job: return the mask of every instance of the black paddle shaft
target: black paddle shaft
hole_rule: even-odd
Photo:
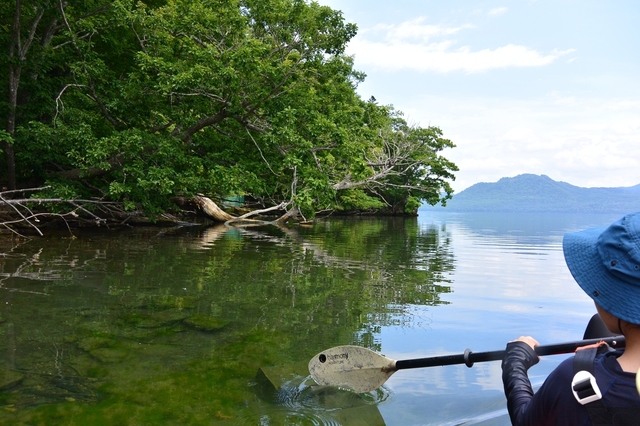
[[[419,368],[463,364],[472,367],[474,363],[479,362],[502,360],[506,351],[502,350],[485,352],[479,352],[475,353],[467,349],[464,354],[448,355],[425,358],[396,361],[395,367],[399,370],[404,369]],[[625,340],[624,336],[616,336],[607,338],[595,339],[590,339],[564,343],[548,345],[541,345],[536,347],[535,351],[539,356],[571,353],[580,347],[598,343],[605,342],[614,349],[625,348]]]

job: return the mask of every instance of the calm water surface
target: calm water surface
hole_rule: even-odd
[[[498,362],[399,371],[379,390],[363,395],[315,386],[305,367],[311,357],[325,348],[347,344],[366,346],[396,360],[504,348],[505,342],[523,334],[535,336],[543,345],[580,339],[595,308],[575,283],[564,265],[561,248],[562,234],[592,226],[606,226],[620,216],[455,214],[423,211],[417,219],[333,219],[317,222],[313,227],[229,229],[221,226],[148,229],[50,234],[30,241],[0,239],[0,424],[135,425],[173,424],[282,425],[508,425]],[[537,386],[564,356],[546,357],[529,372]]]

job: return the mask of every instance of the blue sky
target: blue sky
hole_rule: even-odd
[[[367,73],[367,78],[357,89],[364,99],[374,96],[380,104],[391,105],[403,112],[409,123],[424,126],[438,126],[457,146],[443,154],[460,168],[453,186],[457,193],[478,182],[490,182],[524,173],[545,174],[553,179],[584,187],[614,187],[640,184],[640,24],[640,0],[522,0],[500,1],[462,0],[458,1],[430,0],[318,0],[323,4],[342,11],[346,20],[358,25],[358,34],[348,46],[347,53],[354,56],[356,69]]]

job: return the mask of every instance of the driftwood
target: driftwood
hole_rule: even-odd
[[[9,206],[8,215],[11,219],[0,222],[4,228],[22,237],[24,236],[17,232],[15,227],[19,225],[26,225],[34,230],[41,236],[43,235],[37,224],[44,218],[58,218],[63,220],[68,225],[67,219],[71,218],[78,219],[81,217],[78,213],[79,212],[90,218],[85,220],[91,221],[98,225],[106,221],[105,220],[86,209],[82,204],[91,203],[101,203],[93,200],[64,200],[57,198],[42,199],[22,198],[7,198],[15,195],[19,193],[34,192],[47,189],[50,187],[43,187],[20,190],[13,190],[0,192],[0,205]],[[57,204],[61,203],[71,205],[71,210],[65,213],[35,212],[27,205]]]
[[[226,225],[231,226],[260,226],[274,224],[280,224],[285,222],[290,219],[294,219],[300,215],[299,210],[295,207],[287,211],[286,208],[291,204],[287,201],[274,206],[262,209],[254,210],[237,217],[230,214],[221,209],[217,204],[207,197],[200,194],[192,198],[194,202],[202,212],[210,218],[217,222],[222,222]],[[251,217],[256,216],[275,211],[280,211],[282,210],[286,211],[282,216],[274,220],[251,219]]]
[[[203,213],[215,221],[220,222],[225,222],[230,221],[236,219],[235,217],[229,214],[224,211],[214,202],[210,199],[202,195],[198,195],[192,198],[197,206],[201,209]]]
[[[180,219],[169,214],[163,214],[154,218],[145,217],[140,211],[125,211],[123,203],[100,200],[48,198],[26,198],[24,194],[45,190],[51,187],[32,188],[0,192],[0,228],[10,232],[20,237],[27,238],[24,233],[35,233],[43,237],[42,226],[63,222],[71,234],[72,227],[83,227],[137,225],[160,225],[164,226],[186,224]],[[65,205],[69,208],[57,213],[42,210],[43,205]]]
[[[27,198],[24,194],[51,189],[47,186],[45,187],[0,192],[0,227],[26,239],[18,230],[29,230],[43,236],[41,229],[43,224],[58,220],[62,221],[71,232],[71,224],[83,226],[159,225],[182,225],[188,223],[167,213],[153,219],[146,217],[139,212],[125,211],[122,203],[101,200],[46,198]],[[254,210],[237,217],[225,211],[209,198],[201,194],[192,197],[183,197],[173,200],[183,209],[188,205],[192,215],[194,207],[215,222],[223,223],[227,226],[244,227],[272,225],[279,225],[302,216],[297,207],[288,208],[292,202],[284,202],[267,208]],[[36,211],[37,207],[47,205],[65,205],[69,206],[66,212],[58,213],[47,211]],[[254,217],[268,213],[285,211],[279,218],[268,220]]]
[[[288,201],[284,201],[276,205],[262,209],[254,210],[237,217],[234,216],[222,210],[215,202],[201,194],[196,195],[193,199],[194,202],[207,216],[216,221],[221,222],[228,226],[251,226],[280,225],[285,223],[289,220],[299,217],[306,221],[304,217],[297,206],[293,206],[293,197],[296,193],[297,179],[297,170],[294,166],[293,171],[294,176],[291,186],[292,199]],[[252,217],[275,211],[284,211],[284,214],[274,220],[249,219]]]

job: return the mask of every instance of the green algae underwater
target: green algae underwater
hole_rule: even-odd
[[[176,424],[266,425],[385,424],[376,407],[389,396],[384,389],[363,395],[315,386],[304,367],[310,358],[323,348],[343,344],[357,344],[377,350],[376,333],[404,303],[441,304],[440,295],[450,291],[444,275],[453,267],[451,253],[437,228],[421,230],[409,219],[331,220],[309,228],[234,229],[220,226],[167,229],[150,228],[114,231],[61,233],[27,241],[11,239],[0,242],[0,424],[133,425]],[[417,258],[429,256],[429,268],[407,267]]]

